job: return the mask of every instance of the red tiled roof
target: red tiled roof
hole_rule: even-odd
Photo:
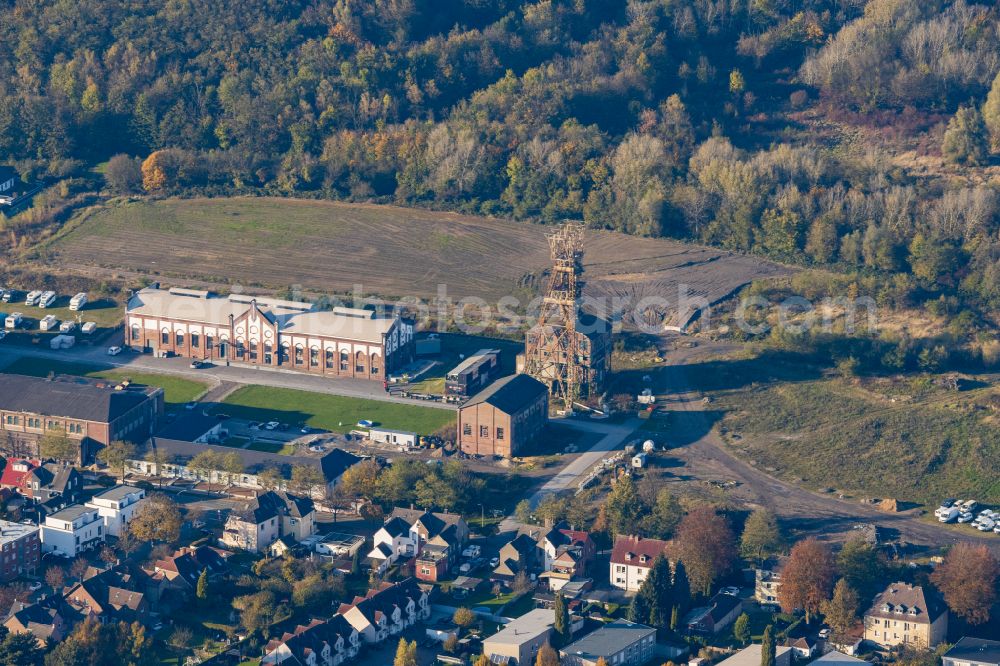
[[[12,487],[20,488],[23,482],[24,478],[40,465],[34,461],[28,460],[10,459],[7,463],[0,478],[0,485]],[[29,469],[23,471],[15,470],[15,465],[20,463],[25,463]]]
[[[656,539],[645,539],[633,536],[617,537],[613,547],[611,558],[611,563],[639,566],[645,565],[650,566],[657,555],[665,554],[670,542]],[[647,562],[643,563],[639,560],[642,555],[647,556]],[[631,560],[626,558],[626,554],[632,554]]]

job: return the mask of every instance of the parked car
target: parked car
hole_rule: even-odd
[[[818,633],[818,637],[822,639],[828,639],[830,636],[830,629],[828,628],[822,628]]]
[[[272,431],[276,429],[280,424],[279,422],[275,421],[270,421],[272,422],[267,422],[264,427],[267,430]]]
[[[740,588],[733,586],[728,586],[721,589],[720,592],[725,595],[737,597],[740,595]]]
[[[957,520],[958,523],[967,523],[972,522],[974,518],[974,514],[970,512],[965,512],[960,515]]]
[[[122,352],[122,348],[119,346],[110,346],[107,351],[107,355],[114,356],[118,355]]]
[[[362,419],[357,422],[356,426],[363,428],[370,428],[374,426],[374,422],[366,419]]]
[[[494,557],[490,559],[489,564],[491,568],[495,568],[498,566],[500,562],[499,557]]]
[[[192,369],[202,369],[206,364],[202,361],[195,359],[190,362],[189,367]]]
[[[998,525],[995,521],[991,519],[986,519],[981,521],[980,521],[977,527],[978,530],[984,532],[992,531]]]
[[[950,523],[955,521],[959,517],[960,513],[959,509],[954,506],[939,514],[938,517],[939,522],[944,523]]]

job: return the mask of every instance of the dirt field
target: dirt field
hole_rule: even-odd
[[[527,302],[542,286],[549,261],[543,226],[397,207],[283,199],[233,198],[120,203],[87,209],[67,224],[65,231],[48,248],[63,267],[83,272],[134,273],[186,281],[232,282],[272,289],[285,289],[297,283],[310,292],[349,293],[360,283],[365,293],[389,297],[433,298],[442,284],[453,299],[474,296],[493,302],[508,294]],[[588,295],[641,298],[655,295],[676,303],[679,285],[687,285],[687,293],[715,302],[752,279],[787,273],[786,269],[760,260],[666,240],[637,238],[615,233],[591,231],[585,258]]]

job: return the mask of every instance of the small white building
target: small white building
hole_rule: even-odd
[[[104,521],[106,533],[117,537],[121,536],[122,530],[132,519],[142,505],[146,495],[145,490],[130,486],[120,485],[97,494],[84,505],[90,508],[96,509]]]
[[[647,456],[645,452],[640,452],[632,457],[631,463],[633,468],[642,468],[646,466]]]
[[[103,519],[96,508],[80,505],[73,505],[46,517],[45,522],[41,527],[42,553],[55,552],[66,557],[73,558],[83,551],[97,547],[104,542],[106,533]]]
[[[418,443],[418,433],[412,432],[380,428],[371,428],[369,431],[369,439],[376,442],[407,448],[415,447]]]

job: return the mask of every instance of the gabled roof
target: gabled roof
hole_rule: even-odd
[[[463,405],[463,409],[481,404],[488,404],[507,414],[513,414],[535,402],[540,395],[547,395],[548,389],[543,383],[525,374],[518,374],[499,379],[491,385],[473,397]]]
[[[138,389],[116,390],[112,384],[79,377],[59,376],[53,379],[8,374],[0,384],[0,410],[27,413],[97,422],[110,422],[148,400],[151,395],[162,389]]]
[[[908,621],[920,623],[933,623],[939,616],[947,611],[941,599],[929,589],[900,582],[891,584],[881,593],[876,598],[865,616]]]
[[[365,597],[361,598],[356,597],[352,604],[342,604],[338,611],[338,615],[346,615],[352,608],[358,610],[370,624],[375,624],[381,616],[391,616],[396,607],[403,611],[411,600],[416,604],[424,593],[414,578],[408,578],[397,583],[391,583],[383,582],[379,587],[369,590]]]
[[[458,526],[463,520],[462,516],[458,514],[442,512],[434,512],[396,507],[390,514],[386,522],[386,526],[396,519],[400,519],[410,526],[421,524],[427,530],[427,538],[431,539],[441,535],[445,540],[453,539]],[[456,528],[456,530],[449,531],[449,528]]]
[[[268,491],[250,500],[239,509],[234,510],[233,514],[242,520],[260,524],[274,517],[285,515],[302,518],[314,512],[314,505],[311,499],[292,495],[283,491]]]
[[[1000,664],[1000,641],[967,637],[963,637],[943,655],[943,658],[964,662],[983,664]]]
[[[339,638],[343,639],[346,646],[355,630],[341,615],[336,615],[325,621],[313,619],[306,625],[297,625],[292,632],[286,632],[279,638],[272,639],[265,648],[264,653],[268,655],[284,645],[290,654],[293,661],[286,659],[282,661],[282,665],[298,663],[305,664],[310,653],[322,654],[324,646],[329,645],[331,650],[335,653],[335,647]]]
[[[506,544],[515,550],[519,554],[522,559],[529,557],[534,552],[537,547],[537,542],[526,533],[522,533]]]
[[[407,521],[397,515],[396,517],[392,517],[381,527],[392,537],[396,537],[409,533],[410,525]]]
[[[208,570],[209,575],[221,573],[228,567],[226,559],[230,554],[225,551],[207,546],[181,548],[169,557],[158,561],[154,565],[155,569],[177,573],[179,578],[192,587],[197,586],[197,581],[203,570]]]
[[[617,564],[640,566],[651,566],[654,559],[659,555],[665,555],[670,542],[656,539],[646,539],[635,536],[620,536],[615,539],[610,562]],[[646,555],[646,563],[641,562],[641,556]],[[631,558],[626,557],[631,554]]]
[[[36,469],[38,468],[39,463],[36,461],[21,459],[10,459],[7,462],[0,477],[0,485],[15,488],[23,487],[24,479]],[[15,467],[24,467],[27,469],[21,470],[15,469]]]

